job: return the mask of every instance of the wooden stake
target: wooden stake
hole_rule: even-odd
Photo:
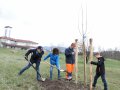
[[[93,60],[93,49],[92,46],[93,48],[92,43],[92,39],[89,40],[90,46],[90,62]],[[90,90],[92,90],[92,65],[90,64]]]
[[[83,40],[83,51],[84,63],[84,88],[86,88],[86,51],[84,39]]]
[[[78,39],[75,40],[76,45],[75,54],[75,78],[76,76],[75,81],[76,85],[78,82]]]

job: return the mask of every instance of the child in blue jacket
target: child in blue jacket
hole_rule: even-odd
[[[49,58],[50,58],[50,62],[51,66],[50,67],[50,78],[52,81],[52,75],[53,69],[53,65],[57,65],[56,66],[58,70],[58,79],[60,79],[60,67],[59,56],[59,52],[58,48],[54,48],[51,54],[50,52],[44,59],[45,60]]]

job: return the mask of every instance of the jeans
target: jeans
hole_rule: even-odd
[[[93,87],[95,87],[97,82],[97,79],[101,76],[102,81],[104,84],[104,90],[108,90],[107,86],[107,82],[105,78],[105,74],[99,74],[97,72],[94,78]]]
[[[40,61],[38,60],[33,60],[35,61],[30,63],[32,64],[28,63],[23,69],[22,68],[18,74],[21,75],[25,70],[29,69],[32,65],[30,65],[35,63],[36,65],[36,71],[38,71],[39,72]],[[36,72],[37,81],[38,80],[40,80],[40,75]]]
[[[52,80],[52,78],[53,66],[50,66],[50,80]],[[60,79],[60,68],[61,67],[57,66],[58,72],[58,79]]]

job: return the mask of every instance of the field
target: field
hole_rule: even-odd
[[[16,50],[12,49],[0,48],[0,90],[82,90],[83,86],[83,82],[84,78],[83,77],[83,60],[81,56],[79,56],[79,68],[78,72],[79,76],[79,83],[76,87],[74,81],[74,80],[69,82],[64,80],[58,81],[57,78],[57,71],[55,68],[53,72],[54,72],[53,77],[54,77],[53,81],[48,80],[49,78],[49,65],[42,62],[41,61],[40,70],[43,77],[47,78],[48,79],[44,82],[40,82],[36,81],[36,74],[32,67],[29,69],[20,76],[17,75],[20,69],[24,67],[27,63],[24,58],[25,50]],[[108,86],[109,90],[120,90],[120,77],[119,79],[120,73],[120,61],[108,59],[107,58],[105,62],[106,68],[106,76],[108,84]],[[63,54],[61,54],[60,57],[61,57],[60,60],[61,66],[64,70],[65,68],[65,59]],[[97,84],[97,86],[96,90],[103,90],[103,85],[100,77]],[[89,84],[89,64],[87,64],[87,84]],[[62,72],[61,73],[62,78],[65,78],[65,74],[66,73]],[[94,78],[95,70],[95,66],[93,66],[93,76]],[[75,77],[74,75],[73,78]],[[78,87],[79,86],[81,87]],[[75,89],[72,89],[73,88]]]

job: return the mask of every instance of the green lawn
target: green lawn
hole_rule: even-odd
[[[29,69],[20,76],[18,77],[17,75],[20,69],[24,67],[27,63],[28,62],[24,60],[24,55],[26,51],[24,50],[19,50],[0,48],[0,90],[40,90],[38,82],[36,80],[36,75],[35,71],[31,68]],[[106,76],[108,84],[109,90],[119,90],[120,86],[120,77],[119,79],[120,73],[120,61],[108,59],[107,58],[105,62],[106,68]],[[45,64],[46,63],[41,63],[40,69],[43,77],[49,78],[49,65]],[[79,77],[79,81],[83,82],[84,78],[83,77],[83,61],[82,57],[79,57],[79,68],[78,73]],[[61,54],[60,56],[61,62],[60,60],[61,66],[64,70],[65,68],[65,59],[64,55]],[[89,64],[87,64],[87,82],[89,82]],[[100,77],[97,84],[97,86],[101,86],[103,89],[103,85]],[[54,79],[58,78],[57,77],[57,71],[58,70],[54,69]],[[95,73],[95,66],[93,66],[93,77]],[[61,72],[62,77],[65,77],[65,73]]]

